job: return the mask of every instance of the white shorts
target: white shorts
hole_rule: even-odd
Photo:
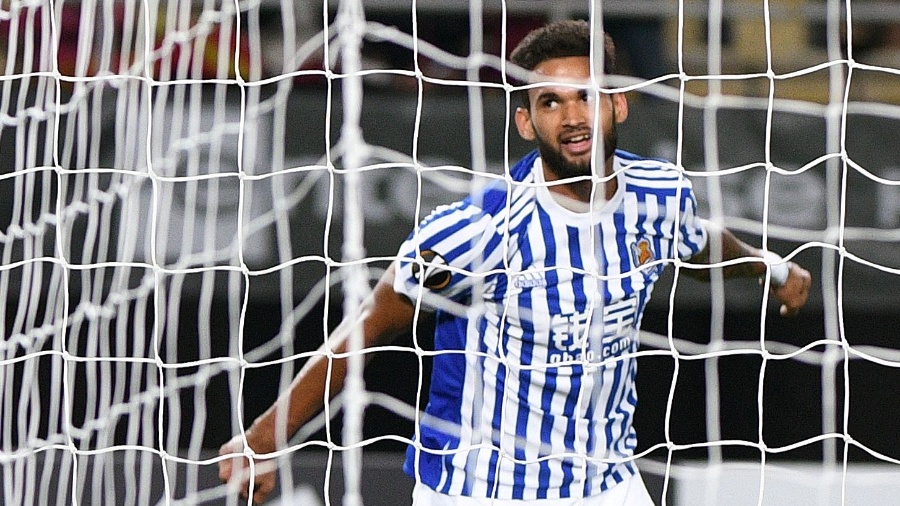
[[[508,500],[477,498],[461,496],[450,496],[439,493],[427,486],[420,483],[415,484],[412,497],[414,506],[521,506],[525,504],[539,506],[655,506],[639,474],[627,478],[622,482],[601,494],[585,498],[545,499],[525,501],[521,500]]]

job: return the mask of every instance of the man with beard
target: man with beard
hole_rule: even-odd
[[[666,265],[680,260],[696,264],[709,264],[709,237],[721,239],[722,260],[740,260],[723,267],[725,277],[768,275],[773,296],[782,303],[782,314],[793,315],[806,303],[810,274],[795,264],[741,242],[725,229],[710,233],[710,224],[698,217],[690,182],[670,164],[616,150],[616,125],[626,120],[629,106],[623,94],[598,93],[591,88],[590,29],[586,22],[568,21],[548,25],[529,34],[511,55],[512,62],[533,73],[515,117],[518,133],[538,146],[510,169],[508,180],[493,184],[462,201],[436,209],[409,237],[365,304],[361,322],[366,346],[384,345],[411,328],[416,307],[436,306],[435,350],[429,401],[417,434],[408,450],[405,471],[416,480],[412,502],[423,505],[652,505],[632,458],[637,439],[631,424],[636,402],[635,385],[638,328],[653,285]],[[254,455],[271,454],[322,408],[325,399],[343,387],[346,361],[313,356],[280,399],[245,432]],[[219,462],[222,480],[242,479],[245,495],[250,478],[246,470],[240,435],[222,447],[222,453],[236,456]],[[274,474],[263,472],[252,477],[254,500],[261,501],[274,485]],[[348,321],[333,332],[329,344],[335,352],[344,352]],[[614,59],[612,43],[606,39],[605,72],[611,73]],[[685,268],[685,272],[708,279],[709,269]],[[604,135],[595,145],[595,127]]]

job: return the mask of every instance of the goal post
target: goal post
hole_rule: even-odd
[[[578,17],[620,33],[621,73],[604,77],[603,90],[626,93],[631,113],[619,131],[621,148],[666,160],[692,180],[702,215],[756,245],[808,266],[815,279],[809,304],[795,320],[783,320],[755,281],[725,283],[715,268],[708,286],[686,278],[683,264],[668,268],[645,312],[638,362],[637,464],[658,504],[784,504],[809,494],[824,475],[828,486],[816,490],[823,504],[878,503],[900,474],[892,396],[900,365],[895,333],[900,305],[892,290],[900,275],[900,63],[891,38],[870,35],[900,30],[900,15],[892,2],[852,0],[663,1],[396,1],[0,0],[0,277],[0,504],[240,504],[237,493],[218,481],[218,446],[246,429],[320,347],[342,316],[353,316],[410,231],[434,208],[460,199],[487,184],[508,184],[510,167],[532,147],[517,136],[513,118],[518,89],[506,57],[525,33],[549,20]],[[402,476],[400,455],[423,422],[433,351],[433,315],[422,309],[413,332],[394,345],[365,351],[354,333],[348,388],[281,450],[252,464],[280,468],[280,499],[376,505],[408,500],[413,481]],[[637,77],[644,56],[629,45],[634,34],[661,39],[660,73]]]

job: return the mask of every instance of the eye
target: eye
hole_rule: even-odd
[[[581,96],[581,100],[587,103],[592,103],[595,99],[595,95],[592,91],[588,90],[581,90],[580,94]]]
[[[557,99],[555,98],[545,98],[541,103],[541,105],[545,108],[550,109],[554,109],[558,107],[559,103]]]

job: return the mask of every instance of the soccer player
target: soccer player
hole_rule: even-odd
[[[416,304],[449,299],[478,310],[462,314],[437,309],[434,348],[449,352],[435,355],[429,400],[417,440],[408,450],[405,471],[416,479],[412,502],[422,505],[575,505],[653,505],[633,461],[637,334],[643,311],[662,269],[677,258],[696,264],[709,264],[709,238],[721,239],[722,260],[742,259],[723,268],[724,276],[766,276],[783,315],[793,315],[806,303],[811,275],[798,265],[749,246],[724,229],[711,232],[711,224],[698,217],[690,182],[669,164],[617,150],[616,126],[627,119],[628,105],[624,94],[596,94],[590,87],[590,29],[586,22],[569,21],[550,24],[529,34],[511,55],[514,64],[532,71],[533,80],[514,116],[519,135],[538,146],[510,169],[511,184],[494,184],[462,201],[436,210],[410,235],[366,302],[361,322],[366,346],[384,345],[411,328]],[[286,441],[323,407],[324,399],[340,390],[346,374],[346,361],[312,357],[288,389],[245,433],[250,447],[258,456],[276,451],[276,441]],[[240,479],[246,495],[250,478],[254,480],[253,500],[260,503],[275,485],[274,471],[248,476],[240,435],[221,447],[221,455],[238,454],[219,463],[222,480]],[[343,352],[349,322],[343,322],[331,335],[329,346]],[[611,72],[614,59],[612,43],[606,39],[605,72]],[[708,279],[708,268],[685,268],[685,273]]]

